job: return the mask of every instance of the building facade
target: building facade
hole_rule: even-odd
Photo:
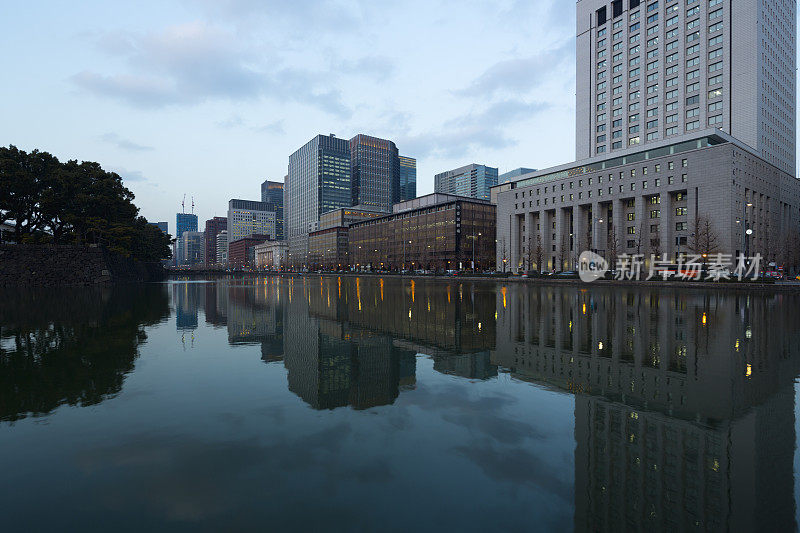
[[[223,231],[227,231],[227,217],[214,217],[206,221],[205,226],[205,255],[204,253],[206,267],[217,263],[218,238],[218,234]]]
[[[205,261],[205,236],[203,232],[191,231],[185,231],[181,237],[182,246],[181,249],[182,255],[180,259],[181,265],[186,266],[194,266],[203,265]]]
[[[183,258],[186,254],[184,247],[183,234],[188,231],[191,232],[196,232],[198,229],[198,220],[197,215],[188,213],[176,213],[176,240],[173,247],[173,257],[175,261],[175,265],[179,265],[183,262]]]
[[[594,250],[614,265],[621,254],[663,257],[674,261],[683,255],[722,254],[755,256],[759,252],[767,262],[783,264],[791,251],[786,248],[800,230],[800,181],[759,158],[748,146],[717,130],[706,130],[698,138],[675,144],[657,143],[610,158],[594,158],[541,171],[517,181],[498,186],[493,193],[497,200],[498,268],[515,272],[530,270],[548,271],[575,270],[580,252]]]
[[[267,241],[254,247],[255,262],[256,268],[261,270],[280,271],[285,269],[288,250],[288,243],[285,241]]]
[[[309,233],[318,229],[319,218],[323,213],[342,207],[349,207],[352,201],[351,182],[350,146],[347,140],[338,138],[333,135],[326,136],[318,135],[295,152],[289,158],[288,174],[285,183],[285,218],[284,227],[286,237],[289,242],[289,264],[296,266],[302,266],[307,260]]]
[[[229,201],[227,224],[228,239],[230,243],[254,235],[265,235],[272,239],[276,237],[276,209],[274,205],[268,202],[246,200],[233,199]]]
[[[763,160],[791,175],[796,175],[796,1],[786,0],[729,2],[721,0],[664,0],[647,2],[636,0],[578,0],[577,8],[576,156],[579,160],[665,139],[675,143],[708,127],[718,128],[751,147]]]
[[[485,200],[490,200],[490,189],[498,183],[498,169],[475,163],[435,175],[435,192]]]
[[[449,195],[438,195],[434,194],[412,200],[416,207],[397,204],[393,214],[352,224],[349,233],[349,254],[351,266],[362,269],[399,271],[409,269],[452,270],[471,269],[474,255],[476,269],[485,270],[495,267],[495,241],[496,207],[487,201]]]
[[[228,261],[228,245],[227,230],[223,230],[218,233],[216,237],[216,248],[215,253],[216,263],[220,265],[226,265]]]
[[[400,186],[399,201],[401,202],[415,198],[417,194],[417,189],[416,185],[417,179],[417,163],[415,158],[403,156],[399,156],[400,172]]]
[[[165,234],[169,234],[168,226],[168,222],[151,222],[148,224],[155,226],[159,229]]]
[[[498,176],[498,183],[504,183],[510,181],[515,178],[519,178],[521,176],[535,172],[536,172],[536,169],[529,168],[522,167],[503,173]]]
[[[252,235],[244,238],[229,242],[228,249],[228,264],[230,268],[255,268],[255,257],[254,246],[267,242],[270,238],[266,235]]]
[[[309,234],[309,256],[308,263],[311,268],[326,270],[343,270],[350,268],[349,247],[349,233],[348,229],[354,222],[376,218],[386,214],[380,211],[372,211],[353,207],[339,209],[323,214],[320,219],[318,230]]]
[[[266,180],[261,185],[261,202],[270,203],[274,207],[276,216],[276,233],[275,240],[284,240],[284,182],[279,182]]]
[[[400,162],[397,148],[394,142],[362,134],[358,134],[350,140],[352,205],[368,209],[390,212],[392,205],[400,200]]]

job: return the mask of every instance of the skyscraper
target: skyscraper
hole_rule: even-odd
[[[637,145],[666,139],[673,144],[706,128],[717,128],[752,147],[764,160],[795,176],[796,80],[796,2],[792,0],[726,2],[722,0],[667,0],[644,2],[637,0],[578,0],[577,5],[577,85],[576,156],[579,160]]]
[[[374,209],[386,212],[391,212],[393,204],[400,201],[400,162],[397,148],[394,142],[362,134],[358,134],[349,141],[351,163],[352,195],[352,205],[357,205],[367,209]]]
[[[247,200],[233,199],[229,201],[227,223],[227,236],[229,245],[238,240],[256,235],[264,235],[274,240],[276,233],[276,216],[275,207],[272,203]]]
[[[184,241],[183,236],[185,232],[196,232],[198,229],[198,219],[197,215],[190,213],[177,213],[176,218],[176,241],[174,247],[173,258],[176,265],[181,264],[182,261],[185,254],[184,247]]]
[[[276,215],[276,231],[275,240],[284,240],[284,182],[279,182],[266,180],[261,185],[261,201],[270,203],[274,206]]]
[[[498,169],[475,163],[435,175],[435,192],[487,200],[490,200],[490,188],[497,185],[498,175]]]
[[[284,225],[285,235],[289,243],[289,254],[288,261],[290,265],[301,265],[306,261],[307,255],[308,234],[315,230],[321,214],[342,207],[349,207],[352,201],[350,167],[350,147],[347,140],[337,138],[332,134],[328,136],[318,135],[296,151],[289,158],[288,173],[285,184],[285,218]]]
[[[417,196],[416,187],[416,180],[417,176],[416,169],[416,159],[404,156],[399,156],[400,170],[400,196],[399,201],[402,202],[415,198]]]
[[[217,245],[217,237],[220,232],[227,229],[227,217],[214,217],[206,221],[205,226],[205,261],[207,266],[216,263],[217,253],[216,255]]]

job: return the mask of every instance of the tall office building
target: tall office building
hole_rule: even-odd
[[[161,230],[164,234],[168,234],[169,233],[168,226],[168,222],[163,221],[165,222],[149,222],[149,224],[156,227]]]
[[[217,237],[220,232],[227,229],[227,217],[214,217],[206,221],[205,226],[205,261],[207,266],[217,263]]]
[[[261,201],[270,203],[275,207],[276,219],[276,231],[275,240],[284,240],[284,183],[267,180],[261,184]]]
[[[197,265],[202,265],[205,261],[205,236],[203,232],[191,231],[186,231],[181,236],[181,240],[182,244],[181,249],[182,254],[180,260],[182,265],[190,266]]]
[[[392,205],[400,200],[400,162],[397,148],[394,142],[362,134],[358,134],[350,140],[352,205],[357,205],[365,209],[374,209],[391,213]]]
[[[490,200],[490,189],[498,183],[498,169],[475,163],[435,175],[435,192],[455,195],[486,200]]]
[[[416,187],[416,180],[417,176],[416,167],[416,159],[414,158],[403,156],[399,156],[400,170],[400,195],[399,202],[403,202],[414,198],[417,196]]]
[[[227,264],[228,256],[228,245],[227,230],[223,230],[218,233],[216,237],[216,247],[215,254],[217,263],[222,265]]]
[[[577,85],[576,156],[579,160],[629,147],[666,139],[674,143],[707,128],[718,128],[754,149],[763,160],[794,176],[796,153],[796,4],[794,0],[747,1],[699,0],[666,0],[643,2],[639,0],[578,0],[577,5]]]
[[[176,265],[182,264],[185,253],[183,236],[185,232],[196,232],[198,229],[198,219],[197,215],[189,213],[177,213],[176,218],[176,239],[173,252],[173,258]]]
[[[318,135],[296,151],[289,158],[288,173],[285,183],[285,218],[284,225],[285,235],[289,243],[289,264],[295,266],[303,264],[307,258],[308,234],[315,230],[321,214],[338,208],[351,206],[352,198],[351,187],[350,148],[348,140],[338,138],[333,135],[326,136]]]
[[[532,173],[536,171],[536,169],[521,167],[504,173],[498,176],[498,183],[505,183],[526,174]]]
[[[233,199],[229,201],[227,224],[228,248],[235,241],[255,235],[265,235],[274,241],[276,234],[276,216],[275,207],[272,203],[247,200]]]

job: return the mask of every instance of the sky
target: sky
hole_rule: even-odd
[[[575,144],[575,3],[571,0],[407,0],[394,2],[307,0],[249,0],[69,1],[4,2],[0,28],[0,47],[4,52],[4,81],[0,86],[0,145],[48,151],[62,160],[96,161],[121,175],[149,221],[169,221],[171,233],[185,194],[187,213],[193,196],[201,228],[208,217],[225,216],[230,198],[260,199],[260,183],[266,179],[283,181],[289,155],[318,134],[333,134],[346,139],[360,132],[395,141],[401,154],[417,158],[418,195],[433,192],[433,174],[474,162],[498,167],[501,173],[522,166],[540,169],[574,160]]]

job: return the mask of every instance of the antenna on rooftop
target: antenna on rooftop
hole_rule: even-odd
[[[195,204],[193,199],[193,195],[191,198],[191,211],[193,215]]]

